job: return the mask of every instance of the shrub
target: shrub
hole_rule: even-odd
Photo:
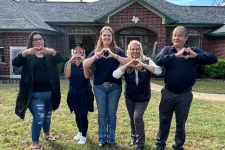
[[[205,69],[204,69],[206,74],[210,77],[212,78],[219,79],[225,79],[225,60],[223,59],[218,59],[218,62],[215,64],[209,65],[205,65]]]

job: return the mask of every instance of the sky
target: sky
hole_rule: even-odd
[[[166,0],[168,1],[175,4],[180,5],[191,5],[206,6],[211,6],[214,2],[214,0]],[[69,2],[74,1],[74,2],[77,1],[81,1],[79,0],[47,0],[50,1],[71,1]],[[84,0],[82,1],[92,2],[97,0]],[[220,2],[224,0],[216,0],[216,2]]]

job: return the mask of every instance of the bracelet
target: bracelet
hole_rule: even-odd
[[[96,59],[99,59],[100,58],[98,52],[95,52],[95,55],[94,55]]]

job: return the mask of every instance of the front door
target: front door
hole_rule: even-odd
[[[126,39],[125,50],[127,50],[127,47],[130,42],[130,41],[135,40],[139,41],[141,44],[141,36],[126,36]]]

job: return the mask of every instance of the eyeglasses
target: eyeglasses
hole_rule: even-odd
[[[41,38],[34,38],[33,41],[35,42],[36,41],[43,40],[43,38],[39,37]]]

